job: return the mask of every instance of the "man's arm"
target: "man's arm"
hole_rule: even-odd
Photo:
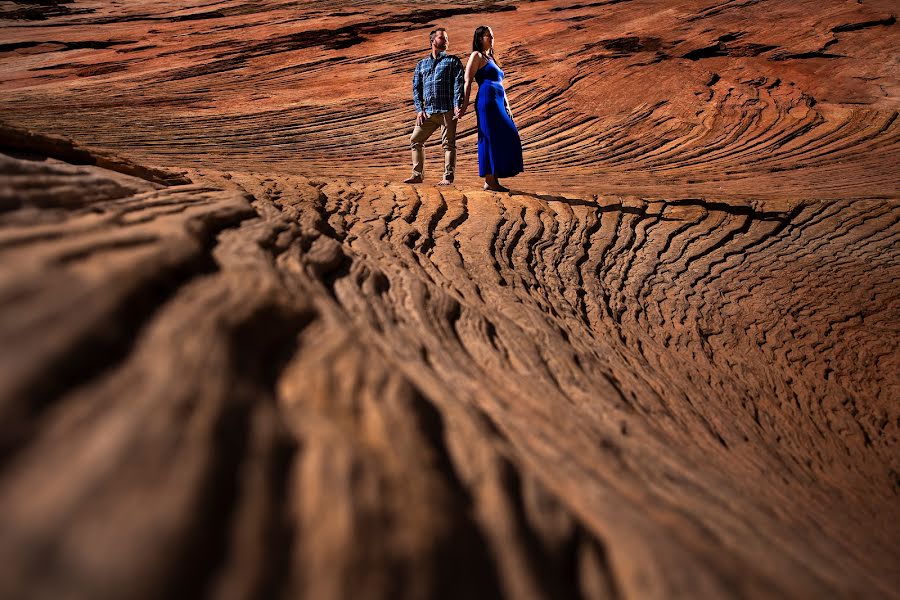
[[[417,115],[418,114],[424,112],[423,83],[418,64],[417,63],[414,73],[412,89],[413,99]]]
[[[461,60],[455,57],[454,66],[454,106],[457,108],[461,108],[464,104],[464,72]]]

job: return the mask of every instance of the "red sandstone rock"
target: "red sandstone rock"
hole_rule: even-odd
[[[896,7],[890,2],[553,1],[419,4],[293,2],[0,4],[0,108],[0,448],[0,598],[560,598],[899,597],[900,436],[900,298]],[[458,184],[448,189],[396,184],[406,171],[410,71],[435,23],[450,29],[452,50],[464,55],[474,26],[492,24],[525,148],[526,174],[513,180],[510,195],[482,192],[475,176],[474,117],[463,119]]]

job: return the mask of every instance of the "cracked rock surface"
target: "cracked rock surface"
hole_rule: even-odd
[[[896,9],[890,2],[661,1],[441,3],[307,2],[0,2],[0,307],[0,597],[29,599],[478,598],[896,598],[900,589],[900,225],[897,110]],[[440,23],[463,55],[467,33],[484,21],[495,28],[528,169],[507,194],[480,191],[474,171],[474,118],[462,120],[458,183],[448,188],[403,185],[410,110],[406,82],[429,29]]]

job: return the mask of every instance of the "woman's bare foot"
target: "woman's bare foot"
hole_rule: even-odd
[[[500,184],[499,180],[492,176],[489,176],[485,178],[483,189],[487,191],[507,192],[510,190]]]

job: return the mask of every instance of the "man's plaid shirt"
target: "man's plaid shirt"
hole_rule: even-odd
[[[464,72],[461,60],[458,57],[441,52],[436,59],[430,55],[419,62],[416,67],[413,79],[413,98],[417,113],[422,112],[429,114],[448,112],[461,105],[463,101],[464,79]]]

